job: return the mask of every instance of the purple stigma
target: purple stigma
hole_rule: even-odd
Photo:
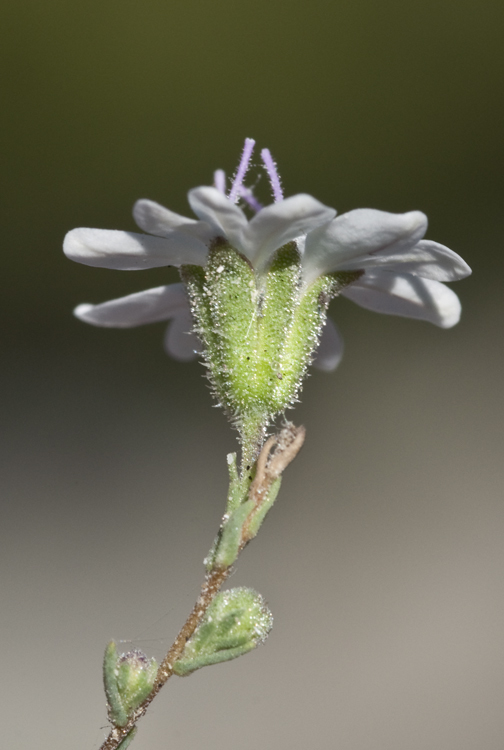
[[[217,190],[225,195],[226,176],[224,170],[219,169],[214,172],[214,184]]]
[[[240,190],[240,195],[245,201],[252,210],[257,213],[263,208],[262,204],[256,199],[251,189],[244,186],[242,186]]]
[[[283,201],[283,192],[281,186],[280,179],[276,167],[276,165],[268,148],[264,148],[261,152],[261,157],[265,166],[266,170],[268,174],[275,202]]]
[[[228,197],[231,202],[236,203],[240,197],[243,180],[248,169],[251,157],[255,144],[255,140],[248,138],[246,138],[239,166],[235,177]]]

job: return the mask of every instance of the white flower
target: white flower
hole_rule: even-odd
[[[216,238],[223,238],[250,261],[257,274],[265,273],[276,250],[295,239],[302,254],[303,279],[307,286],[323,273],[361,271],[361,276],[342,290],[342,294],[363,307],[379,312],[426,320],[446,329],[458,323],[461,309],[458,296],[442,282],[458,280],[470,274],[470,268],[457,254],[440,244],[423,239],[427,226],[427,217],[418,210],[398,215],[371,209],[356,209],[336,218],[336,212],[305,193],[283,199],[274,164],[267,149],[261,152],[272,183],[276,203],[261,208],[242,183],[254,142],[247,138],[244,155],[228,198],[224,193],[222,172],[216,172],[216,187],[203,186],[189,191],[188,200],[197,220],[181,216],[149,200],[138,200],[132,212],[136,223],[147,234],[84,228],[75,229],[66,234],[63,251],[71,259],[88,265],[123,270],[139,270],[164,266],[205,265],[209,249]],[[104,327],[130,327],[163,320],[171,320],[166,339],[166,349],[176,359],[188,361],[197,355],[201,345],[194,334],[186,335],[191,329],[191,316],[187,297],[182,283],[148,290],[97,305],[83,304],[76,308],[75,315],[85,322]],[[327,322],[314,363],[324,370],[333,370],[341,359],[342,341],[333,323]],[[241,197],[259,211],[250,221],[235,201]]]

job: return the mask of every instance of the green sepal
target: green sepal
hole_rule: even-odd
[[[252,589],[242,587],[219,593],[208,609],[202,621],[186,645],[181,657],[173,666],[173,671],[180,676],[185,676],[202,667],[230,660],[249,652],[265,640],[271,629],[273,619],[261,596]]]
[[[133,727],[130,731],[117,747],[117,750],[126,750],[126,749],[130,744],[134,738],[137,732],[137,728]]]
[[[210,378],[222,406],[234,417],[247,406],[253,396],[250,390],[250,373],[254,366],[251,354],[255,349],[256,327],[254,323],[256,311],[256,288],[254,272],[249,262],[226,242],[216,242],[210,251],[207,265],[205,269],[194,266],[182,266],[181,276],[188,289],[192,308],[196,321],[196,331],[205,344],[205,358],[210,370]]]
[[[116,726],[120,727],[125,726],[135,710],[145,699],[151,691],[157,674],[158,666],[154,659],[149,659],[140,651],[133,651],[118,655],[115,642],[111,641],[108,645],[105,652],[103,669],[105,690],[110,721]]]

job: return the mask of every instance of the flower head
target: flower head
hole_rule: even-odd
[[[302,254],[303,281],[307,286],[322,274],[345,271],[360,271],[359,276],[340,293],[365,308],[379,312],[426,320],[446,329],[458,323],[461,309],[458,297],[443,282],[455,281],[470,274],[470,268],[457,254],[440,244],[423,238],[427,229],[427,217],[418,210],[399,215],[371,209],[356,209],[336,218],[336,212],[305,193],[284,199],[276,167],[268,150],[263,148],[262,158],[270,179],[275,202],[263,208],[243,182],[255,142],[247,138],[239,167],[228,196],[225,192],[225,174],[219,169],[215,174],[215,186],[198,187],[189,192],[188,201],[198,220],[179,215],[150,200],[138,200],[132,212],[136,223],[146,234],[119,231],[82,228],[71,230],[64,239],[64,251],[69,258],[87,265],[123,270],[138,270],[163,266],[206,265],[210,248],[217,238],[224,238],[250,262],[258,275],[264,273],[278,249],[294,239]],[[165,342],[166,349],[174,358],[185,361],[195,358],[202,348],[199,339],[191,333],[192,325],[188,300],[182,283],[151,289],[97,305],[80,304],[74,314],[85,322],[104,327],[130,327],[171,319]],[[334,325],[329,321],[323,333],[315,363],[322,369],[332,370],[340,361],[342,343]],[[257,213],[250,221],[237,203],[239,199]]]
[[[384,313],[422,319],[447,329],[459,321],[461,308],[457,295],[443,283],[466,277],[471,271],[462,258],[444,246],[424,238],[428,218],[418,210],[398,215],[372,209],[356,209],[340,216],[307,193],[284,198],[276,166],[267,148],[260,153],[271,184],[274,202],[264,208],[244,183],[255,141],[246,138],[243,154],[230,190],[226,195],[226,177],[221,169],[214,173],[214,185],[198,187],[189,192],[188,201],[197,219],[184,217],[150,200],[138,200],[133,209],[134,220],[145,234],[85,228],[71,230],[64,239],[64,251],[69,258],[88,265],[123,270],[136,270],[167,266],[181,267],[183,283],[163,286],[96,305],[80,304],[74,312],[79,319],[98,326],[129,327],[170,319],[165,348],[178,360],[192,360],[204,347],[214,386],[222,403],[235,417],[260,397],[254,383],[279,379],[263,405],[269,419],[293,401],[315,350],[315,365],[327,370],[335,369],[342,355],[342,342],[334,325],[324,317],[330,298],[340,293],[363,307]],[[252,372],[240,398],[229,385],[239,368]],[[287,359],[298,356],[300,363],[289,381]],[[242,345],[243,341],[256,352],[248,366],[251,356]],[[254,213],[250,221],[240,203]],[[263,320],[269,309],[270,323]],[[253,319],[255,328],[249,338]]]

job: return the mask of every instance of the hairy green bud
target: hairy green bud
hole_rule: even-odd
[[[264,641],[272,628],[273,618],[262,597],[252,589],[242,587],[229,590],[218,594],[208,609],[201,623],[187,643],[180,659],[175,662],[172,669],[178,676],[185,676],[202,667],[234,659],[248,652]]]
[[[116,726],[121,727],[126,725],[136,709],[145,699],[151,691],[157,674],[158,666],[154,659],[149,659],[139,649],[118,655],[115,642],[111,641],[108,645],[105,652],[103,669],[104,675],[104,683],[110,721]]]
[[[189,293],[196,331],[204,343],[206,364],[216,397],[240,430],[246,461],[253,461],[269,423],[296,400],[306,371],[319,341],[330,299],[344,286],[332,275],[322,275],[307,287],[302,283],[300,254],[295,242],[290,242],[278,250],[266,272],[256,273],[249,261],[224,240],[216,240],[210,252],[207,267],[183,266],[182,276]]]

